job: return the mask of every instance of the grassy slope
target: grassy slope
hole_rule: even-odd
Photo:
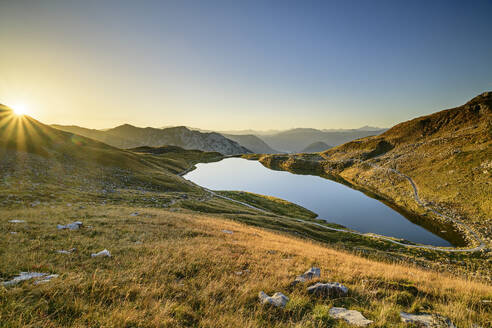
[[[310,327],[334,322],[325,315],[330,305],[340,305],[358,309],[381,326],[387,325],[398,326],[398,309],[415,310],[421,307],[452,317],[456,323],[475,322],[487,326],[486,305],[479,300],[491,298],[490,286],[450,277],[445,274],[408,268],[409,263],[438,268],[441,262],[464,263],[465,275],[471,270],[483,270],[469,256],[437,254],[429,251],[408,251],[374,239],[327,231],[273,215],[262,214],[246,207],[213,197],[174,174],[188,168],[198,161],[216,160],[215,154],[169,149],[155,155],[156,149],[122,151],[88,139],[49,128],[31,119],[13,128],[5,125],[5,116],[0,117],[0,141],[0,205],[0,279],[7,280],[20,271],[48,271],[62,275],[48,284],[34,286],[30,281],[9,289],[0,288],[0,326],[53,326],[210,326],[291,326]],[[301,288],[290,290],[288,281],[314,264],[321,266],[327,280],[344,282],[353,291],[349,298],[323,301],[309,298]],[[257,303],[256,294],[261,289],[270,292],[281,290],[293,300],[285,311],[263,308]],[[72,232],[56,230],[56,224],[80,220],[93,228]],[[337,248],[348,249],[381,261],[406,261],[404,266],[386,264],[335,250]],[[89,254],[107,247],[115,256],[111,259],[91,259]],[[79,251],[68,256],[56,254],[55,250],[76,247]],[[9,219],[24,219],[26,224],[9,224]],[[331,245],[331,249],[308,241],[308,239]],[[233,273],[247,268],[251,272],[240,276]],[[273,200],[280,211],[287,204]],[[222,234],[221,229],[235,230],[233,235]],[[267,230],[282,231],[290,235],[279,235]],[[136,218],[128,215],[135,211],[141,212]],[[241,223],[263,228],[248,228]],[[217,213],[212,216],[197,212]]]
[[[272,212],[279,215],[288,216],[305,219],[312,219],[318,216],[317,214],[303,207],[285,200],[271,196],[267,196],[248,192],[238,191],[220,191],[219,194],[243,202],[247,203],[261,209]]]
[[[417,184],[421,198],[447,214],[467,222],[492,245],[492,201],[490,197],[492,190],[491,178],[492,174],[492,93],[484,93],[463,106],[443,111],[399,124],[381,135],[353,141],[326,151],[316,158],[312,155],[278,156],[265,156],[260,159],[267,166],[299,172],[306,171],[318,174],[329,174],[340,177],[353,184],[376,193],[399,206],[420,214],[429,215],[413,200],[413,192],[407,180],[389,172],[385,169],[394,168],[411,177]]]
[[[490,306],[480,300],[492,298],[492,287],[485,285],[403,265],[380,263],[324,247],[318,244],[195,213],[178,213],[164,210],[110,205],[84,208],[62,206],[0,211],[0,247],[1,277],[8,278],[22,270],[58,273],[60,277],[44,285],[34,285],[29,281],[7,289],[0,287],[0,321],[3,327],[16,326],[36,327],[40,326],[169,327],[191,326],[214,327],[314,327],[322,325],[347,326],[328,318],[327,311],[332,306],[343,306],[359,310],[379,326],[404,327],[399,322],[399,311],[428,310],[448,316],[459,326],[469,326],[471,321],[484,327],[491,323]],[[322,281],[339,281],[350,288],[349,297],[327,300],[310,297],[305,291],[305,285],[294,288],[289,286],[294,277],[314,264],[322,269]],[[256,299],[260,289],[270,293],[281,291],[292,299],[284,311],[261,306]],[[57,231],[56,224],[79,220],[92,227],[78,231]],[[108,248],[114,257],[94,259],[89,255],[104,248]],[[70,255],[57,254],[55,250],[76,247],[76,252]],[[25,219],[25,224],[9,224],[7,219]],[[223,229],[235,231],[232,235],[222,233]],[[136,217],[128,216],[135,211],[141,213]],[[18,231],[12,236],[9,231]]]

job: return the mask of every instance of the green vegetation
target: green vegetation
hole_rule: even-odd
[[[317,214],[303,207],[279,198],[240,191],[218,191],[219,194],[239,201],[244,202],[267,211],[280,215],[304,219],[316,218]]]

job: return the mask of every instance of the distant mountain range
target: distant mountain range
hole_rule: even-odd
[[[222,134],[227,138],[231,140],[235,141],[241,145],[255,153],[268,154],[272,154],[281,153],[281,152],[272,148],[259,137],[251,134],[242,135]]]
[[[298,128],[280,132],[272,135],[266,135],[261,137],[266,143],[275,149],[284,152],[303,152],[305,148],[316,142],[322,142],[331,146],[336,146],[344,143],[350,141],[364,137],[378,135],[386,131],[386,129],[380,129],[369,127],[362,127],[364,128],[345,130],[346,129],[334,130],[321,130],[309,128]]]
[[[387,130],[368,126],[357,129],[328,129],[322,130],[307,128],[299,128],[282,131],[269,130],[265,131],[246,130],[242,131],[231,131],[231,133],[217,132],[182,126],[159,128],[141,128],[126,124],[115,128],[98,130],[85,128],[77,126],[51,125],[58,129],[77,134],[97,140],[118,148],[126,149],[144,146],[158,147],[168,145],[181,147],[185,149],[196,149],[204,151],[215,151],[228,155],[250,153],[248,152],[268,154],[300,152],[306,152],[306,148],[317,142],[319,148],[311,148],[313,153],[317,149],[325,150],[331,147],[362,137],[378,135]],[[255,132],[259,134],[253,134],[247,132]]]
[[[250,150],[242,146],[235,141],[229,139],[218,133],[213,132],[205,133],[191,130],[185,127],[176,127],[161,129],[146,127],[148,128],[141,128],[126,124],[111,129],[101,130],[90,129],[74,126],[52,125],[54,128],[68,132],[73,133],[97,140],[118,148],[126,149],[144,146],[158,147],[168,145],[181,147],[185,149],[195,149],[205,151],[212,151],[219,152],[225,155],[230,155],[250,153]]]

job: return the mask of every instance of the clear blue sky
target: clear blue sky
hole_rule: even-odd
[[[170,1],[48,1],[0,0],[0,102],[10,105],[24,104],[33,116],[47,123],[75,124],[89,127],[102,128],[127,123],[143,126],[187,125],[210,129],[280,129],[296,127],[332,128],[353,128],[368,124],[387,127],[404,120],[461,104],[481,92],[492,89],[492,1],[266,1],[188,1],[184,0]]]

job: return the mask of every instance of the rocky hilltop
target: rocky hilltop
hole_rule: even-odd
[[[186,149],[194,149],[204,151],[210,151],[219,152],[225,155],[233,155],[250,153],[251,151],[234,141],[229,139],[218,133],[205,133],[191,130],[185,127],[176,127],[161,129],[146,127],[148,128],[141,128],[126,124],[105,131],[82,128],[77,126],[69,126],[53,125],[55,128],[77,134],[103,142],[115,147],[125,149],[139,147],[143,146],[158,147],[167,145],[180,147]]]

